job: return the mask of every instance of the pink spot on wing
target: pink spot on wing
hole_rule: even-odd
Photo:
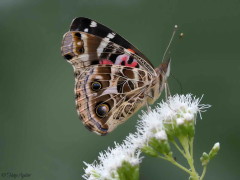
[[[130,64],[126,63],[126,66],[131,67],[135,67],[139,64],[135,61],[134,61]]]
[[[120,65],[130,67],[137,67],[138,66],[138,62],[134,59],[133,59],[132,63],[128,63],[130,56],[125,54],[121,55],[119,55],[116,59],[115,63],[116,65]]]
[[[107,59],[102,59],[101,61],[100,59],[100,64],[113,64],[113,62]]]
[[[129,58],[129,56],[124,54],[123,55],[119,55],[116,59],[115,64],[118,65],[122,65],[122,62],[124,62],[124,65]]]
[[[129,56],[127,55],[123,55],[121,58],[122,61],[127,61],[129,58]]]

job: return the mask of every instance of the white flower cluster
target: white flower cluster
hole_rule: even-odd
[[[183,95],[178,95],[171,97],[170,96],[167,102],[162,101],[157,108],[157,110],[160,115],[160,120],[161,118],[164,123],[175,123],[172,121],[176,120],[176,123],[179,125],[183,124],[186,121],[195,121],[196,119],[197,113],[199,113],[201,118],[201,112],[205,112],[208,107],[209,109],[210,105],[206,104],[200,104],[202,97],[201,98],[197,98],[191,94]]]
[[[165,124],[171,124],[171,125],[175,124],[180,125],[185,123],[191,121],[195,122],[197,114],[199,113],[201,118],[201,112],[205,112],[206,109],[210,107],[210,105],[200,104],[201,98],[196,98],[190,94],[184,95],[180,95],[176,95],[171,97],[166,101],[167,102],[163,101],[153,110],[147,113],[143,112],[143,114],[138,122],[137,129],[137,133],[128,137],[128,141],[135,142],[136,146],[140,147],[140,148],[148,143],[149,139],[154,138],[161,140],[167,140],[167,135],[166,131]]]
[[[115,179],[119,179],[117,170],[121,167],[123,162],[127,162],[133,166],[137,165],[141,162],[140,151],[141,148],[148,146],[149,141],[153,138],[161,142],[167,142],[168,138],[168,132],[166,129],[165,125],[181,125],[187,122],[195,122],[197,114],[205,111],[210,105],[199,104],[201,99],[195,97],[190,94],[185,95],[176,95],[169,98],[166,102],[162,101],[157,107],[157,108],[146,113],[144,111],[138,122],[137,131],[133,134],[129,134],[121,145],[115,143],[115,148],[109,149],[103,153],[100,153],[99,158],[99,165],[95,161],[93,164],[89,164],[85,163],[87,167],[85,170],[85,174],[83,177],[88,180],[96,180]]]
[[[113,180],[117,180],[119,179],[117,170],[122,166],[123,162],[127,162],[128,163],[132,166],[136,166],[141,163],[140,151],[138,150],[136,151],[132,145],[134,144],[127,142],[129,143],[124,143],[120,145],[116,143],[115,144],[115,148],[109,148],[103,153],[101,152],[98,157],[99,163],[98,165],[96,161],[92,164],[89,164],[84,162],[87,167],[85,170],[85,174],[82,177],[88,180],[109,180],[109,179]]]

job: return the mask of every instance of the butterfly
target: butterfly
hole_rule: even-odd
[[[145,55],[142,54],[139,50],[118,34],[105,26],[91,19],[82,17],[78,17],[72,21],[70,29],[63,37],[61,49],[62,56],[73,66],[75,79],[75,95],[76,107],[79,117],[88,129],[100,135],[105,135],[113,130],[120,124],[124,122],[141,108],[145,105],[152,104],[158,99],[165,87],[170,71],[170,61],[165,61],[155,68]]]

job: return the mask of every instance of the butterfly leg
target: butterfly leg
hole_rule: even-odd
[[[150,105],[146,102],[147,112],[150,112],[151,110],[151,109]]]
[[[165,96],[167,102],[168,99],[171,95],[170,89],[168,84],[166,81],[164,85],[165,87],[164,86],[165,92]]]
[[[169,100],[169,99],[171,96],[170,87],[169,89],[169,84],[166,82],[164,86],[165,86],[165,95],[166,101],[168,104],[170,109],[173,110],[170,105]]]

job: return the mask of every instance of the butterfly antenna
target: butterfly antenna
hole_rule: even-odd
[[[170,47],[175,35],[178,27],[179,26],[175,25],[174,28],[171,38],[165,51],[163,55],[162,62],[164,61],[166,54],[168,51],[168,50]]]
[[[182,95],[183,92],[183,88],[181,83],[171,72],[171,75],[176,81],[179,85],[180,87],[180,91]]]

